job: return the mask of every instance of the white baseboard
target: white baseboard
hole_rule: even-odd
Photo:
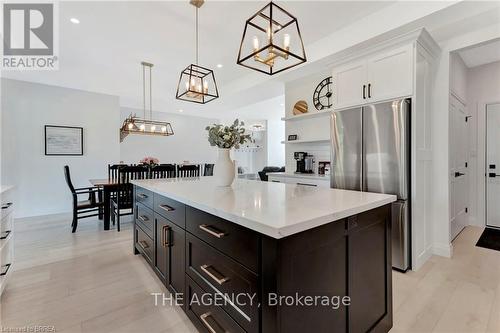
[[[412,268],[411,266],[412,271],[418,271],[429,259],[433,254],[432,248],[428,248],[428,249],[414,260],[412,260]]]
[[[433,249],[433,254],[444,257],[449,258],[451,258],[453,253],[453,245],[451,244],[434,244]]]

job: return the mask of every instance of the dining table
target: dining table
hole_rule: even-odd
[[[118,180],[107,179],[89,179],[89,182],[94,186],[102,189],[103,193],[103,201],[104,205],[103,214],[103,218],[104,230],[110,230],[110,220],[111,210],[110,206],[111,198],[112,193],[117,191],[118,185]]]

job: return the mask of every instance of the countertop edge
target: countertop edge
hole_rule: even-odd
[[[216,216],[230,221],[244,227],[276,239],[280,239],[333,222],[376,208],[389,204],[393,202],[397,201],[397,197],[392,195],[374,202],[347,209],[339,213],[331,214],[316,218],[311,219],[295,225],[286,227],[274,228],[255,220],[251,220],[246,218],[222,211],[212,207],[192,201],[184,197],[177,196],[177,195],[159,190],[156,188],[143,184],[139,181],[131,180],[132,184],[158,194],[180,202],[184,204]]]
[[[299,178],[308,179],[312,179],[326,181],[330,181],[330,176],[328,175],[322,176],[324,175],[312,174],[305,174],[307,173],[301,174],[282,172],[271,172],[266,174],[268,175],[266,176],[284,177]]]

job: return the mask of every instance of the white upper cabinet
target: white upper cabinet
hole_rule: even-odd
[[[413,93],[413,43],[406,46],[379,53],[358,61],[348,63],[334,68],[333,73],[333,83],[334,87],[333,106],[334,109],[339,109],[387,100],[412,95]]]
[[[367,64],[368,73],[367,74],[369,88],[368,91],[368,98],[371,102],[384,100],[406,96],[413,94],[413,45],[409,45],[404,47],[382,53],[368,59]]]
[[[349,63],[343,66],[338,67],[334,71],[332,80],[334,89],[333,100],[333,108],[341,108],[365,103],[367,94],[366,87],[367,74],[366,61],[364,60],[359,62]]]

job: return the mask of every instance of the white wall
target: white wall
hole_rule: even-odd
[[[283,141],[285,137],[285,122],[280,119],[271,119],[267,121],[267,166],[276,166],[280,167],[285,166],[285,148],[281,141]]]
[[[455,52],[450,54],[450,92],[460,99],[462,103],[466,104],[466,99],[467,91],[466,93],[467,85],[467,68],[464,62],[460,56]]]
[[[471,183],[470,191],[471,205],[469,222],[473,225],[481,226],[485,226],[485,140],[485,130],[486,120],[485,116],[486,104],[496,102],[500,102],[500,62],[492,63],[468,69],[467,84],[467,91],[468,111],[471,116],[470,121],[469,137],[470,147],[469,155],[470,157],[470,167],[469,171]]]
[[[166,137],[160,136],[136,135],[128,135],[120,145],[120,151],[119,160],[128,163],[138,163],[144,156],[152,156],[158,158],[161,163],[174,163],[178,164],[184,161],[189,161],[193,163],[214,163],[217,156],[217,149],[208,143],[205,126],[220,122],[216,119],[204,118],[185,115],[177,113],[154,112],[152,117],[156,120],[169,121],[173,127],[174,135]],[[132,113],[136,113],[140,117],[144,116],[142,110],[121,107],[121,121]]]
[[[107,164],[119,159],[119,134],[117,126],[119,119],[119,97],[14,80],[2,79],[2,126],[1,130],[2,142],[2,183],[16,185],[16,216],[23,217],[72,211],[72,201],[70,193],[64,179],[63,166],[69,165],[75,187],[90,187],[89,178],[107,178]],[[44,125],[62,125],[84,127],[84,156],[44,156]]]

